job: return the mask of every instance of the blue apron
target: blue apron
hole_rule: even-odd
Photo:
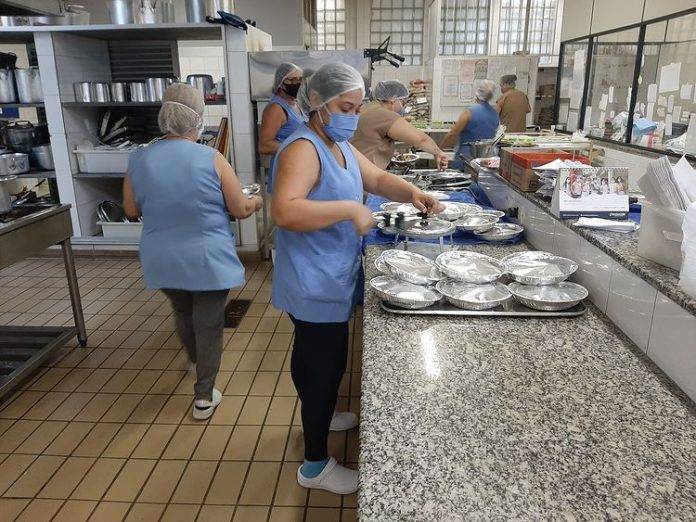
[[[276,254],[274,268],[272,299],[273,305],[300,320],[314,323],[344,322],[349,319],[355,304],[356,287],[361,267],[361,238],[349,220],[316,231],[308,232],[293,232],[277,227],[275,238]],[[320,161],[321,169],[318,185],[308,194],[307,199],[317,201],[352,200],[361,203],[363,196],[363,186],[358,163],[348,142],[338,143],[346,162],[346,168],[342,168],[334,156],[321,139],[307,127],[303,127],[283,142],[279,153],[296,140],[305,139],[313,143]]]
[[[286,122],[280,128],[275,138],[275,140],[281,143],[286,139],[296,130],[300,127],[305,125],[308,120],[304,114],[298,114],[294,108],[285,100],[276,94],[271,97],[269,104],[275,103],[280,106],[284,111],[286,115]],[[267,181],[267,192],[272,193],[272,185],[273,167],[276,155],[271,158],[270,167],[270,174]]]
[[[471,113],[471,117],[468,123],[459,136],[458,145],[455,151],[454,159],[449,168],[460,169],[464,168],[464,163],[458,155],[463,154],[468,160],[472,159],[469,145],[464,145],[467,143],[487,139],[491,139],[495,137],[496,131],[500,123],[499,116],[495,108],[486,102],[474,104],[468,108]]]
[[[174,139],[160,141],[131,153],[129,158],[128,175],[131,181],[136,201],[143,215],[143,228],[139,252],[147,287],[153,289],[178,289],[192,291],[222,290],[240,286],[244,283],[244,267],[239,261],[219,178],[214,166],[215,149],[185,140]]]

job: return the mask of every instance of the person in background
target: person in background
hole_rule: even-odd
[[[328,431],[343,431],[357,427],[358,417],[350,412],[335,412],[339,384],[346,368],[349,333],[348,323],[354,307],[361,264],[361,237],[375,226],[372,211],[362,204],[363,190],[383,196],[391,200],[412,203],[421,211],[441,212],[442,205],[413,185],[377,167],[348,142],[358,125],[358,113],[364,97],[364,83],[359,71],[343,63],[329,63],[319,68],[311,78],[307,90],[309,121],[282,143],[274,168],[275,186],[271,208],[276,228],[276,261],[274,265],[272,301],[276,308],[289,314],[295,328],[291,365],[292,378],[300,399],[306,461],[297,470],[297,482],[304,487],[321,489],[340,494],[350,494],[358,489],[358,472],[340,465],[327,452]]]
[[[203,130],[204,99],[200,91],[189,85],[178,83],[166,89],[157,121],[166,138],[130,154],[128,170],[123,184],[124,208],[128,216],[133,218],[142,216],[143,228],[139,249],[145,282],[149,289],[161,289],[172,305],[178,334],[196,374],[195,397],[192,414],[195,419],[208,419],[223,397],[214,387],[221,357],[226,299],[230,288],[241,286],[244,282],[244,269],[237,256],[228,212],[238,219],[246,218],[261,208],[262,200],[258,197],[247,198],[233,169],[223,156],[213,148],[195,143]]]
[[[386,169],[395,153],[394,141],[400,141],[406,143],[419,150],[431,153],[435,158],[439,169],[443,170],[447,168],[448,158],[431,137],[421,130],[414,127],[404,117],[405,100],[410,96],[407,87],[399,81],[395,80],[378,82],[372,90],[372,102],[361,109],[357,130],[351,141],[352,145],[368,159],[381,169]]]
[[[526,128],[526,115],[531,112],[529,100],[526,94],[516,88],[517,76],[513,74],[501,76],[500,85],[502,96],[496,101],[496,108],[500,116],[501,124],[506,126],[506,132],[525,132]]]
[[[276,70],[273,85],[273,94],[269,103],[263,111],[259,134],[258,150],[259,154],[275,155],[279,148],[281,143],[300,126],[306,122],[306,117],[299,108],[296,100],[303,76],[303,72],[297,65],[290,63],[281,63]],[[269,174],[267,191],[272,193],[272,178]],[[272,157],[269,172],[272,172],[274,159]]]
[[[492,80],[483,80],[476,89],[475,96],[475,102],[461,113],[457,121],[440,143],[443,148],[450,146],[457,142],[452,168],[463,169],[466,161],[473,159],[468,143],[476,141],[494,138],[500,122],[499,116],[494,108],[490,105],[489,101],[493,96],[496,86]]]

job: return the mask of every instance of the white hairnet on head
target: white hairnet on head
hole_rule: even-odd
[[[308,81],[303,80],[298,91],[296,99],[298,105],[301,110],[305,115],[309,114],[311,110],[308,95]]]
[[[376,100],[387,101],[398,99],[403,99],[408,98],[409,94],[408,88],[401,82],[396,80],[379,81],[372,90],[372,99]]]
[[[181,83],[174,83],[166,89],[162,102],[158,117],[158,123],[162,132],[169,133],[182,137],[198,127],[202,120],[205,104],[202,92],[189,84]]]
[[[315,111],[334,99],[348,92],[360,89],[364,98],[365,92],[364,81],[360,73],[354,68],[349,65],[342,63],[329,63],[322,66],[312,75],[307,88],[309,103],[311,111]]]
[[[274,77],[273,88],[273,92],[276,92],[281,86],[283,82],[287,77],[287,76],[296,71],[302,73],[301,68],[294,64],[286,62],[287,63],[281,63],[277,68]]]
[[[493,97],[496,88],[496,84],[492,81],[487,79],[481,81],[476,90],[475,95],[476,99],[487,102]]]

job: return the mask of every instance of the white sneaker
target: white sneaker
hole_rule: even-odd
[[[358,419],[357,415],[351,412],[334,412],[331,422],[330,427],[330,431],[346,431],[352,429],[358,425]]]
[[[332,456],[320,474],[313,478],[308,478],[303,475],[300,467],[297,472],[297,480],[300,485],[306,488],[325,490],[337,494],[345,495],[355,493],[358,488],[358,471],[339,465]]]
[[[191,373],[195,374],[196,372],[196,363],[194,362],[189,361],[188,364],[188,372]]]
[[[195,399],[192,412],[194,419],[201,420],[207,419],[213,415],[215,408],[221,403],[222,395],[218,389],[213,389],[212,397],[212,401],[201,399]]]

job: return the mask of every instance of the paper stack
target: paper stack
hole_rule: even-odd
[[[559,170],[563,168],[579,168],[586,167],[587,165],[577,161],[556,159],[546,164],[535,168],[535,169],[540,179],[540,187],[535,193],[543,197],[551,198],[553,195],[556,179],[557,179]]]
[[[691,203],[696,202],[696,171],[683,156],[674,167],[665,156],[649,162],[645,175],[638,180],[639,187],[648,200],[661,206],[685,211]]]

